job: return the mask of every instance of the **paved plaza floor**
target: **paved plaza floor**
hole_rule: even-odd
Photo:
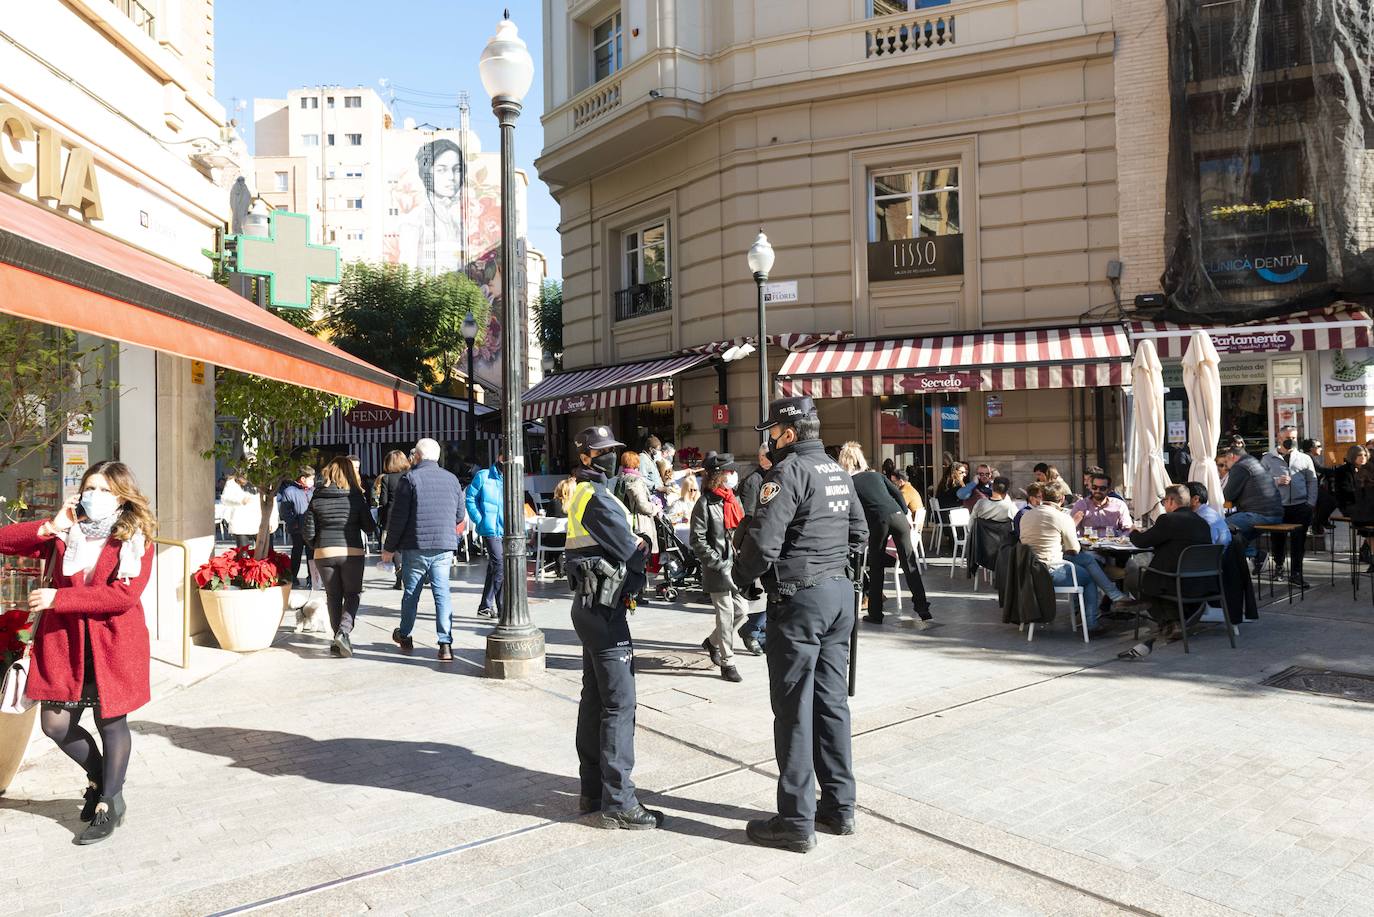
[[[648,833],[599,831],[577,815],[573,729],[581,661],[561,584],[534,586],[530,611],[548,639],[547,673],[524,683],[483,678],[484,622],[474,617],[483,565],[458,565],[454,664],[436,664],[429,598],[424,598],[415,654],[402,656],[389,640],[400,601],[381,572],[371,569],[352,661],[330,658],[324,637],[283,631],[273,649],[231,660],[191,685],[162,681],[159,697],[135,714],[128,819],[112,841],[89,849],[73,846],[83,776],[65,758],[41,745],[0,802],[0,880],[6,914],[282,914],[820,914],[827,913],[1368,915],[1374,898],[1374,705],[1266,687],[1261,682],[1293,665],[1374,672],[1374,610],[1368,582],[1354,600],[1348,582],[1312,590],[1301,603],[1267,605],[1231,650],[1219,625],[1198,635],[1186,656],[1180,643],[1161,644],[1144,660],[1117,660],[1131,633],[1084,643],[1063,624],[1038,632],[1033,643],[1001,620],[994,596],[937,564],[926,577],[939,626],[927,629],[904,617],[863,631],[854,724],[860,812],[855,837],[819,836],[819,849],[805,856],[751,846],[743,823],[773,810],[774,778],[765,660],[741,655],[742,685],[722,681],[699,647],[712,621],[706,604],[648,604],[635,615],[639,698],[636,779],[645,802],[668,812],[666,829]],[[1308,577],[1328,582],[1315,563]]]

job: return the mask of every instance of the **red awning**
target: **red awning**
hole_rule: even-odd
[[[1133,340],[1152,339],[1161,359],[1181,359],[1194,332],[1201,329],[1207,332],[1220,353],[1274,353],[1365,348],[1371,345],[1371,317],[1353,305],[1339,304],[1329,308],[1232,326],[1215,326],[1200,324],[1179,324],[1161,321],[1131,322],[1130,333]]]
[[[673,375],[700,365],[710,359],[710,354],[681,355],[654,360],[564,372],[547,377],[526,392],[523,399],[523,415],[526,420],[562,414],[673,399]]]
[[[1125,330],[1120,324],[1000,331],[992,331],[909,338],[855,340],[825,344],[788,356],[778,374],[778,386],[783,396],[842,397],[913,394],[971,390],[1012,390],[1125,385],[1129,383],[1131,351]]]
[[[416,387],[303,332],[224,287],[47,208],[0,193],[0,312],[216,365],[407,412],[413,410]]]

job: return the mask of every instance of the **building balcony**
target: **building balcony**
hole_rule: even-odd
[[[665,278],[658,281],[635,285],[614,293],[615,311],[615,320],[619,322],[667,311],[672,309],[672,295],[671,278]]]
[[[151,38],[156,38],[155,32],[154,15],[141,3],[136,0],[110,0],[110,2],[140,30]]]

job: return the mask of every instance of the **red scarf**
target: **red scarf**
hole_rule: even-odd
[[[723,499],[724,525],[727,530],[732,530],[738,527],[744,517],[742,505],[735,494],[730,488],[722,486],[712,492]]]

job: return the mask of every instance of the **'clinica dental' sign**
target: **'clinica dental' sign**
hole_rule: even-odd
[[[1264,242],[1240,239],[1236,240],[1217,240],[1207,246],[1206,270],[1215,285],[1220,288],[1248,287],[1325,281],[1327,275],[1325,249],[1318,239],[1297,239]]]

